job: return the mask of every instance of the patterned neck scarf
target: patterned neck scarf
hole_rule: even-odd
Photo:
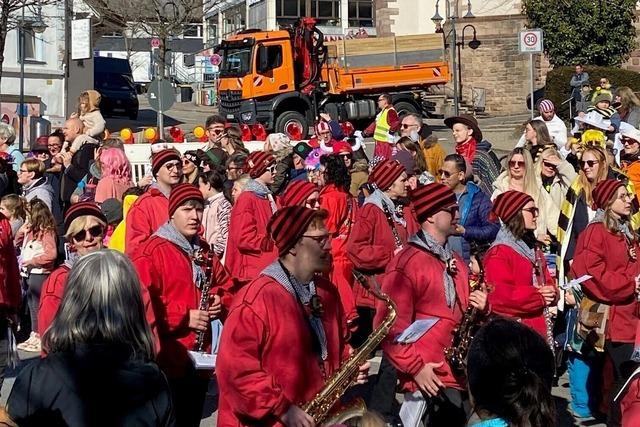
[[[421,230],[409,239],[409,242],[431,253],[445,263],[446,267],[443,272],[443,276],[444,292],[448,308],[453,308],[457,295],[454,282],[449,270],[450,263],[453,258],[453,253],[446,242],[444,246],[440,245],[432,236],[422,230]]]
[[[271,191],[267,186],[260,182],[254,179],[250,179],[245,187],[245,191],[250,191],[254,193],[258,196],[269,200],[271,207],[272,213],[276,213],[277,207]]]
[[[174,226],[170,221],[160,227],[154,234],[169,241],[177,246],[188,255],[192,266],[192,279],[198,288],[201,288],[205,281],[206,280],[204,272],[201,267],[197,262],[201,257],[201,250],[198,237],[194,238],[193,243],[188,241]]]
[[[456,153],[464,157],[466,161],[472,162],[475,156],[477,143],[475,139],[472,137],[465,142],[461,143],[455,145],[455,149]]]

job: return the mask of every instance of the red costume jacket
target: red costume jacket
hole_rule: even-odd
[[[640,261],[631,259],[625,238],[620,234],[613,234],[607,230],[602,223],[592,223],[579,235],[571,269],[572,276],[576,278],[588,274],[593,278],[582,283],[582,288],[586,296],[596,301],[610,305],[609,318],[606,328],[606,338],[614,342],[634,343],[638,318],[638,304],[636,299],[634,278],[640,274]],[[636,245],[636,254],[640,255],[640,248]]]
[[[385,214],[378,206],[369,203],[361,207],[347,243],[347,253],[356,268],[367,274],[376,275],[376,280],[380,283],[381,275],[393,257],[396,247],[394,235]],[[419,229],[413,210],[409,207],[404,207],[404,218],[406,222],[406,228],[394,221],[394,226],[398,233],[402,244],[406,243],[407,239]],[[375,307],[375,298],[356,281],[354,288],[356,306]]]
[[[331,249],[333,264],[329,280],[336,285],[348,320],[353,320],[357,315],[353,290],[354,281],[353,270],[353,264],[347,254],[347,240],[350,235],[358,213],[358,204],[356,198],[349,193],[340,190],[332,184],[323,188],[320,194],[320,206],[327,211],[329,215],[325,222],[326,228],[332,236]]]
[[[175,244],[161,237],[154,235],[143,244],[131,259],[138,273],[142,286],[148,293],[153,315],[147,311],[147,317],[152,330],[157,331],[159,341],[158,364],[168,378],[178,378],[186,373],[188,367],[191,363],[187,351],[194,349],[197,333],[188,327],[189,311],[199,309],[201,293],[194,283],[192,265],[189,256]],[[223,306],[230,304],[230,294],[233,284],[229,274],[215,256],[212,272],[213,284],[210,290],[211,295],[221,295]],[[205,345],[210,348],[211,333],[205,333]]]
[[[250,191],[245,191],[239,197],[231,212],[227,249],[225,257],[225,265],[234,277],[246,280],[252,280],[258,276],[264,268],[277,258],[277,251],[267,231],[267,225],[273,214],[270,201],[265,197],[261,197]]]
[[[319,357],[312,349],[312,333],[305,311],[296,298],[279,283],[269,276],[261,275],[237,294],[223,330],[217,361],[217,377],[220,393],[218,419],[218,427],[258,425],[263,426],[284,426],[279,420],[293,404],[299,404],[309,401],[324,386],[325,376],[329,376],[339,367],[347,352],[345,344],[346,328],[344,317],[335,286],[322,278],[315,279],[317,294],[322,298],[323,308],[322,320],[327,340],[328,357],[321,366]]]
[[[533,284],[534,266],[529,259],[521,255],[508,246],[501,243],[490,248],[485,255],[484,263],[486,283],[494,289],[487,295],[493,313],[508,317],[520,319],[522,323],[534,329],[546,339],[547,335],[547,327],[543,312],[545,305],[544,299]],[[541,283],[550,285],[555,283],[544,262],[544,257],[539,254],[537,258],[541,259],[541,275],[539,279]]]
[[[417,391],[417,385],[413,379],[427,363],[435,363],[444,362],[443,366],[435,371],[445,386],[462,390],[466,388],[463,379],[454,377],[450,367],[444,358],[444,349],[452,344],[454,330],[461,320],[464,312],[469,304],[469,280],[463,259],[459,255],[454,253],[458,269],[453,277],[457,296],[453,308],[447,307],[443,281],[443,275],[446,268],[445,263],[428,251],[413,244],[409,244],[393,258],[382,281],[382,291],[388,295],[397,307],[397,318],[389,333],[383,342],[382,349],[399,372],[401,386],[404,391]],[[408,344],[398,344],[393,341],[416,320],[423,319],[435,316],[440,319],[436,324],[414,343]],[[374,327],[378,327],[388,313],[384,303],[378,299]]]
[[[41,337],[51,324],[57,312],[63,296],[65,284],[70,270],[67,265],[62,265],[49,274],[43,285],[39,304],[38,319],[38,332]]]
[[[132,256],[139,246],[147,240],[169,219],[168,214],[168,199],[162,192],[155,188],[151,188],[136,200],[129,210],[126,217],[125,246],[125,252],[128,256]]]
[[[11,226],[9,220],[0,213],[0,307],[8,311],[15,312],[20,306],[22,298],[19,272],[12,234]]]

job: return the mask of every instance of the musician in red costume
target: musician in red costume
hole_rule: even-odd
[[[314,420],[297,405],[310,401],[323,386],[328,377],[340,367],[349,350],[345,343],[346,327],[339,297],[333,284],[317,274],[327,272],[331,264],[330,248],[331,236],[324,224],[327,213],[299,206],[291,206],[279,210],[270,222],[268,228],[278,250],[279,258],[262,271],[260,275],[236,295],[223,330],[217,361],[217,377],[220,394],[217,427],[254,426],[315,426]],[[368,362],[360,368],[359,380],[363,381],[367,376]]]
[[[160,341],[157,362],[167,377],[170,385],[177,425],[184,426],[199,426],[210,374],[208,371],[196,371],[187,352],[195,347],[197,332],[205,332],[205,349],[210,347],[209,325],[212,319],[224,316],[224,304],[230,302],[231,278],[225,269],[215,256],[209,256],[207,244],[199,239],[198,233],[201,224],[205,200],[199,190],[191,184],[183,183],[173,188],[169,197],[168,215],[170,219],[155,232],[136,252],[132,260],[144,289],[148,291],[153,314],[148,320],[152,328],[156,330]],[[207,310],[200,310],[201,290],[208,280],[212,283],[209,293]],[[210,267],[210,278],[204,275]]]

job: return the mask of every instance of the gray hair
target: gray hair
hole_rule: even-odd
[[[5,139],[7,145],[12,145],[14,142],[16,138],[16,134],[15,129],[11,126],[3,122],[0,122],[0,139]]]
[[[62,301],[55,318],[43,337],[43,347],[48,353],[72,351],[77,344],[86,343],[104,343],[114,345],[125,345],[131,348],[133,359],[149,361],[155,359],[154,340],[146,319],[142,295],[142,288],[133,265],[126,256],[114,250],[104,249],[85,255],[79,259],[69,273]]]
[[[418,124],[422,127],[423,123],[422,118],[423,117],[415,113],[407,113],[402,116],[402,120],[403,119],[407,117],[411,117],[415,119]]]

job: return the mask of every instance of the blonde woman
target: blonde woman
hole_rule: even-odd
[[[618,88],[616,97],[619,101],[621,105],[618,109],[618,112],[622,121],[628,123],[636,129],[640,123],[640,101],[633,91],[633,90],[625,86]]]

